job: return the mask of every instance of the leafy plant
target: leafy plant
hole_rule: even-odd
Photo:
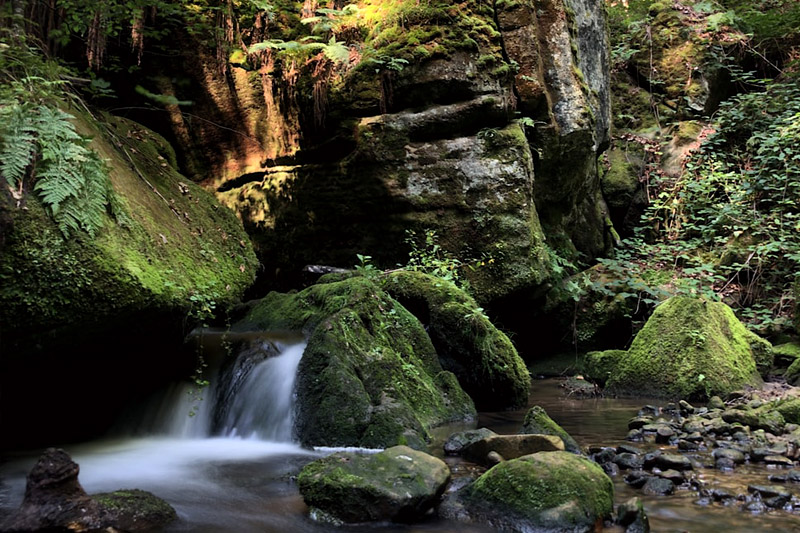
[[[89,146],[89,140],[79,135],[70,121],[73,116],[47,104],[34,104],[13,100],[0,103],[0,172],[9,186],[16,189],[16,197],[21,200],[28,183],[32,183],[34,189],[49,211],[62,233],[66,236],[75,231],[83,231],[93,237],[103,225],[106,209],[112,205],[112,193],[106,163]]]

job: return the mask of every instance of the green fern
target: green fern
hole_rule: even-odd
[[[67,236],[74,232],[84,232],[93,237],[103,225],[108,206],[118,213],[122,212],[118,202],[114,202],[106,165],[99,155],[88,147],[89,140],[79,135],[70,121],[73,117],[57,108],[46,105],[33,106],[12,101],[0,103],[0,116],[3,120],[0,130],[0,171],[10,186],[19,187],[26,178],[32,180],[34,189],[47,208],[62,233]]]

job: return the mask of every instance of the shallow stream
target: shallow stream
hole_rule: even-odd
[[[223,424],[226,436],[208,437],[209,414],[193,404],[192,391],[173,391],[162,398],[161,407],[150,408],[151,432],[163,436],[123,437],[64,447],[81,467],[80,481],[89,494],[126,488],[141,488],[164,498],[177,509],[180,519],[167,530],[173,532],[326,532],[343,530],[312,522],[292,478],[302,465],[330,450],[306,450],[286,440],[285,420],[271,419],[267,433],[243,420],[259,416],[247,406],[234,401]],[[707,532],[800,531],[800,515],[783,510],[756,515],[739,510],[737,506],[701,505],[696,490],[677,490],[674,496],[650,497],[626,486],[621,475],[614,478],[618,503],[636,494],[644,500],[653,532]],[[645,401],[599,398],[579,399],[566,396],[557,379],[534,380],[529,405],[539,405],[583,446],[621,444],[627,432],[627,423]],[[26,474],[36,460],[35,451],[8,456],[0,466],[0,518],[17,507],[22,500]],[[700,479],[739,494],[748,483],[766,484],[770,470],[762,466],[744,466],[729,474],[709,468],[696,472]],[[376,524],[346,528],[349,531],[420,532],[482,532],[490,530],[432,519],[417,525]],[[263,361],[250,374],[286,386],[302,346],[294,345],[284,351],[292,353],[282,361]],[[480,414],[479,424],[500,433],[517,433],[527,410],[523,410]],[[475,468],[458,459],[446,458],[457,476]],[[435,434],[440,439],[461,427],[440,428]],[[279,375],[264,376],[267,367],[276,368]],[[430,451],[441,457],[441,440]],[[799,494],[800,488],[786,487]],[[248,390],[248,382],[240,390]],[[162,404],[171,402],[169,409]],[[270,403],[262,397],[259,402]]]

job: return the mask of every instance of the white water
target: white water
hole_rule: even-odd
[[[216,398],[214,376],[210,386],[198,391],[192,384],[176,384],[162,396],[162,400],[147,406],[146,420],[139,424],[139,433],[146,427],[147,437],[106,440],[65,448],[80,466],[80,482],[89,494],[128,488],[148,490],[170,502],[177,510],[181,519],[178,528],[205,531],[286,531],[298,525],[281,524],[283,520],[296,521],[298,513],[296,497],[288,503],[278,500],[267,502],[256,496],[260,491],[280,492],[289,473],[318,453],[304,449],[292,442],[294,384],[298,365],[305,348],[305,343],[283,346],[280,354],[257,363],[245,378],[227,410],[221,436],[211,435]],[[37,458],[29,457],[0,465],[0,508],[6,511],[18,507],[24,493],[25,477]],[[237,514],[237,525],[228,523],[232,511]],[[254,486],[242,487],[242,477]],[[247,511],[239,507],[247,501]],[[275,528],[265,526],[274,523]]]

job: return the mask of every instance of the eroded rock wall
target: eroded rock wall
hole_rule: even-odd
[[[237,210],[256,243],[265,267],[263,281],[271,285],[291,284],[304,263],[352,266],[356,253],[369,254],[380,267],[391,267],[407,258],[406,230],[434,230],[444,250],[463,260],[492,258],[490,265],[469,274],[480,300],[486,302],[538,288],[549,278],[552,253],[571,259],[596,256],[607,250],[607,211],[598,186],[597,156],[608,144],[609,100],[604,6],[601,0],[497,1],[493,6],[471,1],[416,7],[400,2],[401,16],[364,29],[366,38],[339,37],[357,58],[328,82],[322,118],[318,93],[312,100],[313,74],[305,72],[293,84],[298,112],[277,125],[275,115],[288,110],[268,106],[255,113],[273,131],[293,122],[300,128],[291,150],[273,134],[259,137],[263,166],[255,169],[251,159],[234,164],[238,152],[223,141],[218,147],[228,162],[210,168],[215,177],[206,181],[224,203]],[[256,72],[233,66],[227,74],[229,97],[253,103],[258,99],[238,82],[244,77],[256,78]],[[286,79],[274,78],[261,100],[287,102]],[[386,70],[387,56],[408,62],[393,70]],[[208,146],[194,140],[182,148],[190,154]],[[362,2],[364,11],[387,8],[378,2]],[[229,169],[237,167],[243,176],[234,179]],[[222,87],[221,79],[199,83]],[[202,101],[194,112],[203,114]]]

